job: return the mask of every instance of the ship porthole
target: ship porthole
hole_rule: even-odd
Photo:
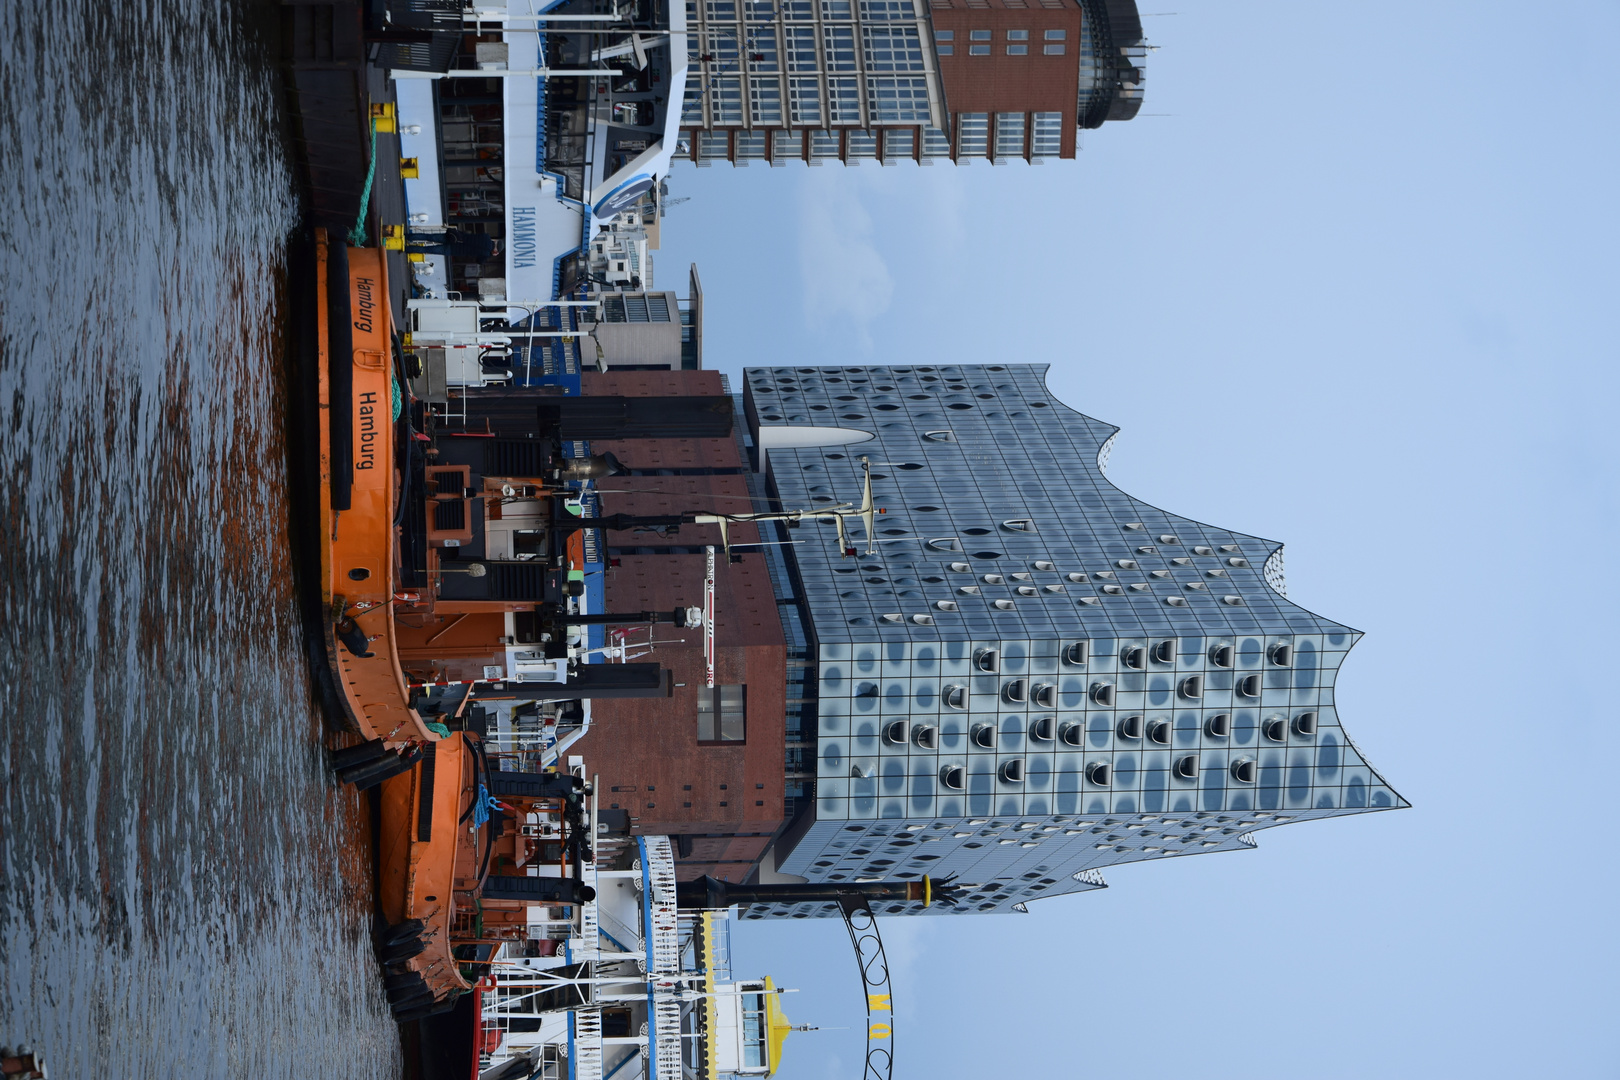
[[[349,570],[348,575],[351,580],[360,581],[367,580],[370,576],[370,571],[362,566]]]

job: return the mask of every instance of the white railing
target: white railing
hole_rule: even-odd
[[[653,1061],[655,1068],[649,1080],[682,1080],[683,1048],[681,1030],[681,1005],[679,999],[672,995],[658,994],[654,998],[650,1029],[653,1039]]]
[[[679,973],[681,965],[675,863],[668,836],[642,837],[644,866],[650,887],[643,898],[650,936],[648,942],[649,976]]]
[[[600,947],[600,919],[597,899],[579,904],[580,914],[579,935],[569,942],[569,951],[574,962],[598,959]],[[594,891],[599,889],[596,864],[584,864],[581,880]]]
[[[603,1052],[600,1013],[579,1008],[572,1012],[573,1034],[573,1048],[569,1071],[571,1080],[603,1080]]]

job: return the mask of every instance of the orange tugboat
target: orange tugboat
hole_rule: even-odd
[[[457,971],[448,946],[457,844],[454,829],[431,830],[434,820],[456,821],[463,792],[464,745],[414,710],[395,635],[394,607],[415,597],[396,590],[401,476],[396,461],[397,387],[386,263],[382,250],[346,247],[316,230],[316,354],[320,465],[319,506],[320,595],[326,659],[342,722],[364,740],[334,755],[339,777],[364,789],[382,783],[380,906],[388,924],[379,943],[379,957],[386,966],[385,985],[397,1015],[431,1011],[470,988]]]
[[[380,740],[388,750],[439,738],[410,705],[409,692],[399,661],[391,608],[397,599],[393,585],[397,554],[398,478],[395,457],[395,411],[400,398],[394,375],[393,329],[384,252],[329,243],[324,230],[316,230],[320,471],[321,600],[327,613],[326,651],[346,723],[370,743]]]
[[[440,416],[409,394],[410,374],[391,311],[384,251],[350,247],[316,231],[315,425],[319,451],[318,578],[320,661],[339,721],[360,739],[332,755],[339,779],[364,790],[380,785],[379,906],[387,924],[377,943],[390,1000],[401,1021],[444,1010],[471,987],[453,956],[452,927],[473,942],[504,921],[523,919],[532,903],[569,902],[579,896],[579,839],[566,859],[550,854],[569,828],[580,837],[580,780],[543,773],[587,724],[592,696],[669,696],[669,673],[653,663],[596,663],[587,628],[677,620],[694,626],[695,609],[617,615],[586,611],[584,530],[592,527],[581,491],[609,461],[568,459],[559,451],[563,424],[518,392],[462,402],[459,417]],[[555,805],[556,832],[524,836],[521,823],[502,836],[503,821],[513,817],[535,830],[537,804]],[[611,414],[595,430],[620,431],[619,398],[588,403]],[[482,745],[486,725],[499,738],[501,767],[491,770]]]

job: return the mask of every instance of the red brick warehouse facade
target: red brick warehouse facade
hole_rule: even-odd
[[[784,823],[786,644],[764,556],[755,549],[716,569],[716,693],[707,688],[701,631],[655,626],[653,639],[663,642],[649,658],[670,669],[675,689],[671,699],[604,699],[592,701],[592,728],[575,748],[601,778],[601,805],[628,811],[635,832],[675,836],[681,856],[678,872],[682,880],[707,875],[741,882]],[[603,512],[651,515],[718,509],[742,512],[752,509],[740,443],[730,439],[592,440],[592,451],[612,451],[634,474],[601,481]],[[604,592],[608,611],[665,610],[702,603],[706,566],[703,546],[721,541],[716,528],[686,525],[675,536],[610,532],[606,544],[617,565],[608,569]],[[584,393],[629,396],[715,395],[723,392],[719,373],[700,371],[614,371],[585,376]],[[734,544],[759,540],[753,525],[732,529]],[[647,640],[643,630],[631,640]]]

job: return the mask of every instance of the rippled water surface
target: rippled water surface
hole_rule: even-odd
[[[289,553],[283,345],[286,239],[298,216],[278,131],[273,7],[183,1],[0,3],[0,194],[7,223],[0,230],[0,481],[4,486],[0,676],[6,690],[0,756],[0,1043],[33,1042],[61,1077],[390,1076],[399,1070],[397,1043],[369,954],[370,870],[360,801],[328,782],[321,755],[322,727],[303,668]]]

